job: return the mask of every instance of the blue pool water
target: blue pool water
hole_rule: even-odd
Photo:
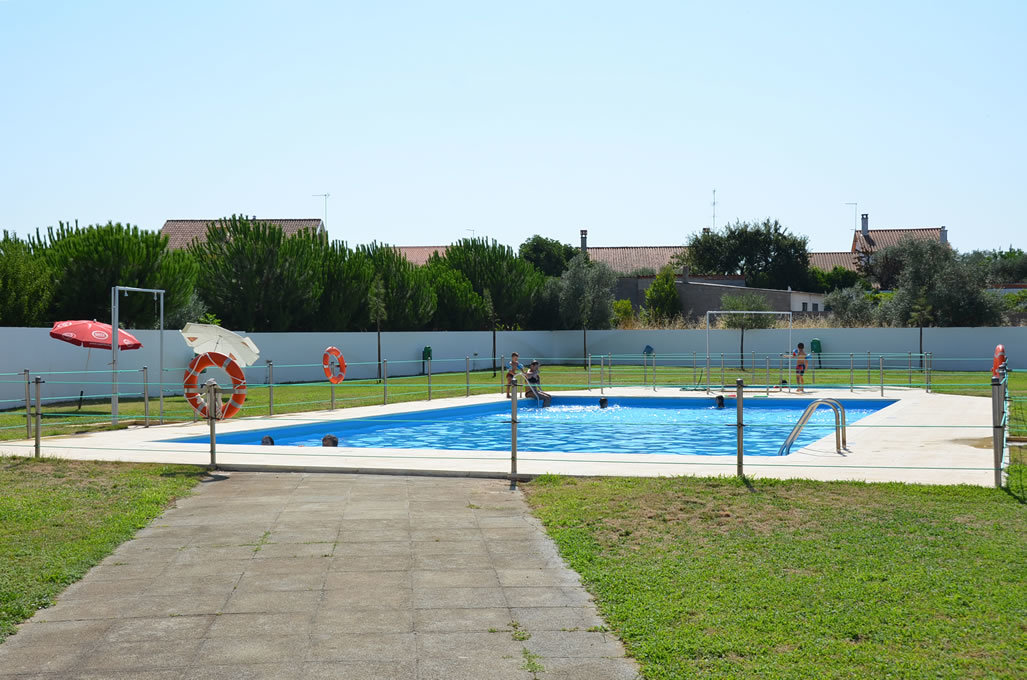
[[[736,411],[734,399],[725,399],[725,409],[714,409],[712,400],[638,397],[609,398],[609,408],[600,409],[597,397],[567,397],[555,395],[550,408],[539,408],[533,400],[520,400],[518,418],[518,450],[531,452],[650,453],[701,455],[736,455],[735,423]],[[510,403],[505,402],[435,409],[361,419],[349,419],[217,435],[219,444],[259,445],[264,435],[271,435],[277,445],[321,447],[322,436],[332,434],[339,438],[339,446],[369,448],[510,451]],[[745,399],[745,454],[750,455],[775,455],[810,400],[749,398]],[[832,409],[821,405],[791,450],[795,451],[833,432],[834,418]],[[842,400],[849,424],[895,402],[891,400]],[[208,436],[170,440],[175,442],[206,443]]]

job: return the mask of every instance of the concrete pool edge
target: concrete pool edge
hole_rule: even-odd
[[[842,456],[834,452],[833,433],[784,457],[744,456],[746,476],[828,480],[895,481],[916,483],[992,485],[991,451],[975,448],[957,440],[990,435],[990,402],[987,398],[932,394],[914,390],[893,389],[884,398],[898,402],[864,418],[849,430],[849,451]],[[506,478],[509,472],[510,452],[446,451],[411,449],[402,450],[337,448],[325,453],[302,447],[273,447],[218,445],[218,464],[225,469],[244,469],[365,472]],[[169,445],[159,440],[205,433],[206,422],[175,424],[43,439],[43,455],[70,458],[194,464],[209,464],[209,445]],[[530,477],[552,472],[572,476],[664,476],[687,475],[719,476],[734,475],[735,457],[719,456],[712,462],[709,456],[650,454],[537,454],[518,452],[518,472]],[[428,410],[478,403],[510,403],[498,394],[314,412],[231,421],[217,424],[221,433],[281,426],[285,424]],[[881,398],[874,390],[816,390],[801,395],[783,394],[773,396],[781,399],[838,398]],[[607,396],[671,396],[683,399],[711,399],[708,394],[632,388],[605,388]],[[0,443],[0,450],[7,454],[32,455],[30,440]],[[598,389],[560,394],[599,397]]]

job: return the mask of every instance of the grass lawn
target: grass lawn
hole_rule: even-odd
[[[110,400],[85,400],[80,408],[77,401],[44,405],[43,434],[66,434],[94,429],[110,429]],[[274,414],[283,414],[328,409],[331,391],[327,382],[314,383],[276,385],[274,389]],[[990,396],[989,374],[985,372],[969,373],[935,372],[931,381],[936,392],[983,396]],[[336,407],[341,408],[383,403],[382,384],[374,380],[348,380],[336,387]],[[580,389],[588,383],[586,372],[579,366],[550,365],[543,368],[544,387],[549,391]],[[1010,375],[1010,391],[1018,399],[1012,403],[1011,434],[1027,436],[1027,373],[1018,372]],[[691,388],[703,384],[704,365],[693,369],[689,359],[686,365],[657,367],[657,385]],[[390,403],[427,399],[427,377],[412,376],[388,379],[388,399]],[[714,382],[733,386],[736,378],[742,378],[747,385],[766,385],[766,369],[741,371],[736,367],[725,367],[722,373],[718,362],[712,369]],[[432,398],[462,396],[467,392],[463,373],[434,374],[432,385]],[[25,439],[25,417],[23,409],[0,412],[0,440]],[[807,381],[812,389],[830,386],[843,390],[849,388],[849,370],[831,369],[808,374]],[[254,416],[268,414],[268,386],[250,383],[241,416]],[[612,381],[615,386],[652,385],[652,372],[643,373],[640,366],[614,367]],[[494,377],[488,370],[470,373],[471,394],[499,393],[503,372]],[[193,419],[192,410],[181,396],[170,396],[165,399],[166,420],[179,421]],[[144,407],[141,399],[122,398],[118,407],[124,425],[141,423]],[[886,386],[902,387],[923,385],[923,376],[914,372],[911,379],[906,369],[885,372]],[[157,422],[158,400],[150,399],[151,424]],[[857,384],[868,384],[865,368],[853,375]],[[592,386],[598,388],[599,368],[593,365]],[[781,372],[771,369],[771,382],[777,382]],[[872,371],[873,381],[879,380],[879,373]]]
[[[851,678],[862,677],[1027,678],[1027,510],[1022,493],[972,487],[687,478],[582,480],[545,475],[524,487],[530,502],[567,561],[580,574],[614,632],[623,639],[649,680],[701,677],[760,678]]]
[[[68,461],[53,459],[0,458],[0,631],[0,641],[13,632],[15,624],[30,617],[39,608],[49,606],[57,594],[165,509],[172,500],[187,493],[204,473],[197,467],[183,466]]]

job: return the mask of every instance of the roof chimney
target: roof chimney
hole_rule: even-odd
[[[711,229],[708,227],[704,227],[702,231],[703,234],[707,234],[711,233]]]
[[[580,229],[581,248],[581,252],[587,255],[587,236],[588,232],[587,229]]]
[[[868,213],[861,214],[861,231],[864,236],[868,236],[869,226],[869,220],[868,215]]]
[[[943,244],[948,244],[948,239],[947,228],[943,225],[940,229],[940,242]]]

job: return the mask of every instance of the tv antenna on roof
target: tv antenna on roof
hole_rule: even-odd
[[[859,229],[858,222],[858,202],[846,202],[845,205],[849,205],[853,206],[854,210],[854,232]]]
[[[712,220],[712,229],[715,230],[716,214],[716,189],[712,189],[713,199],[712,204],[713,209]]]
[[[322,197],[324,200],[324,216],[323,220],[326,232],[327,230],[327,201],[330,196],[330,193],[325,193],[321,194],[315,194],[311,196],[318,197]]]

